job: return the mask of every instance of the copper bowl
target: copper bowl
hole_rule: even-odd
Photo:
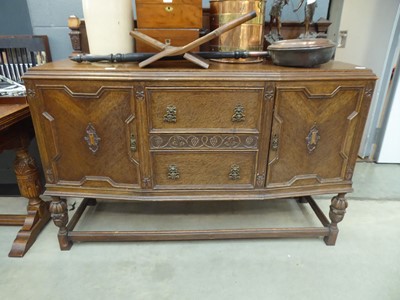
[[[280,66],[303,67],[310,67],[322,64],[328,62],[333,56],[336,46],[333,42],[328,39],[292,39],[279,41],[272,44],[267,48],[273,63]]]

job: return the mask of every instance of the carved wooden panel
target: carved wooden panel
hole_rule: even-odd
[[[276,104],[274,113],[272,135],[270,146],[269,160],[267,176],[267,187],[283,187],[341,182],[350,179],[347,173],[347,166],[350,159],[354,161],[355,157],[350,158],[351,151],[353,146],[354,133],[360,119],[359,115],[363,96],[363,85],[347,83],[342,84],[326,82],[324,85],[307,83],[289,86],[284,84],[277,86]]]
[[[155,188],[171,188],[179,186],[179,188],[197,188],[201,187],[208,188],[221,188],[225,187],[234,188],[253,188],[255,180],[256,152],[242,152],[238,153],[232,152],[197,152],[193,151],[179,152],[157,152],[152,153],[153,163],[153,168],[155,179]]]
[[[47,168],[47,180],[51,183],[91,187],[136,187],[139,182],[139,158],[135,143],[136,127],[133,89],[129,86],[108,85],[100,83],[79,87],[73,82],[60,85],[56,84],[37,84],[37,89],[43,102],[41,122],[45,133],[45,146],[47,150],[47,160],[50,164]]]
[[[222,149],[228,149],[247,150],[251,149],[256,150],[258,149],[258,135],[248,135],[242,134],[240,135],[228,134],[163,134],[161,135],[152,135],[150,138],[150,148],[154,150],[161,149],[159,150],[172,149],[208,149],[206,150],[215,149],[215,150]]]
[[[148,110],[150,118],[150,128],[152,132],[183,130],[197,131],[204,129],[229,131],[242,130],[258,132],[260,128],[261,118],[261,103],[264,96],[264,92],[263,88],[246,87],[238,88],[237,86],[233,87],[178,87],[150,87],[146,88],[148,96]]]

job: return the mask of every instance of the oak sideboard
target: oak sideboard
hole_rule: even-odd
[[[65,60],[30,69],[25,76],[28,98],[46,180],[46,194],[52,197],[50,209],[54,223],[59,227],[59,242],[62,250],[69,250],[73,242],[86,241],[171,240],[287,237],[323,237],[327,245],[334,245],[338,234],[337,224],[343,219],[347,206],[346,193],[352,192],[352,177],[376,79],[371,70],[333,61],[315,68],[291,68],[274,66],[268,61],[258,64],[228,64],[212,63],[209,69],[200,69],[188,62],[160,61],[148,68],[140,69],[136,63],[77,63]],[[290,198],[309,203],[321,223],[322,227],[290,228],[250,228],[203,230],[144,231],[73,231],[87,205],[95,205],[97,199],[144,201],[231,201],[268,200]],[[328,220],[311,196],[333,193]],[[65,197],[83,197],[83,202],[69,221]]]

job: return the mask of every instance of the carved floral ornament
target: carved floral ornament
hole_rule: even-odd
[[[265,175],[264,173],[262,174],[257,174],[256,181],[258,187],[262,187],[264,185],[265,179]]]
[[[34,98],[36,95],[36,93],[34,89],[30,88],[28,88],[26,92],[27,96],[31,98]]]
[[[372,97],[373,92],[373,88],[369,87],[368,86],[365,90],[365,95],[368,97]]]
[[[163,135],[155,135],[150,138],[151,149],[184,148],[203,148],[244,149],[256,149],[258,146],[258,137],[254,135],[243,136],[231,135]]]
[[[264,99],[268,101],[272,100],[274,98],[275,90],[274,85],[269,85],[267,86],[266,86],[265,90]]]
[[[145,94],[144,87],[141,85],[137,85],[135,89],[136,89],[135,96],[137,101],[143,101],[145,98]]]

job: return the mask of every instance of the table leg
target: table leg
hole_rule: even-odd
[[[346,210],[347,206],[348,208],[348,203],[345,197],[345,193],[341,193],[336,196],[332,198],[330,207],[329,218],[331,219],[331,223],[329,226],[330,231],[329,235],[325,237],[324,241],[325,241],[326,245],[335,245],[338,233],[339,232],[337,224],[343,220]]]
[[[35,241],[40,232],[50,219],[49,207],[48,203],[42,200],[39,196],[42,189],[40,182],[39,175],[34,159],[28,154],[27,145],[16,150],[16,158],[14,164],[14,168],[19,188],[21,195],[29,200],[27,208],[27,215],[21,229],[18,233],[11,250],[9,254],[10,257],[22,257],[29,249]]]
[[[68,229],[67,225],[69,220],[68,213],[67,205],[66,201],[58,197],[53,197],[51,202],[50,207],[51,216],[55,225],[59,227],[58,238],[61,251],[62,250],[69,250],[72,246],[72,241],[69,240],[68,235]]]

